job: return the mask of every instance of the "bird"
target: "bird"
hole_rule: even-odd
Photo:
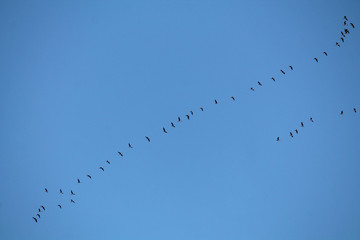
[[[344,20],[344,26],[348,25],[347,24],[346,20],[345,22]]]
[[[191,115],[193,115],[193,111],[190,111]]]
[[[289,66],[291,70],[293,70],[293,66],[289,65],[291,66]]]
[[[179,116],[178,118],[178,122],[181,122],[181,120]]]
[[[340,47],[340,44],[337,42],[336,41],[336,45]]]
[[[103,172],[104,170],[104,168],[103,167],[99,167],[99,170],[100,168]]]
[[[129,148],[133,148],[131,144],[129,142],[128,144]]]
[[[341,34],[344,38],[345,36],[345,35],[341,30]]]
[[[60,189],[60,194],[63,194],[62,189]]]
[[[313,117],[310,117],[310,121],[313,122],[314,122],[312,118]]]
[[[175,126],[173,122],[171,122],[171,126],[175,128]]]
[[[110,161],[107,160],[106,162],[109,164],[110,164]]]
[[[342,109],[340,115],[343,115],[343,111]]]
[[[345,33],[345,34],[349,34],[350,33],[348,29],[344,29]]]
[[[344,18],[345,20],[349,20],[348,19],[345,15]]]
[[[149,142],[150,142],[150,138],[147,136],[145,136],[148,141]]]
[[[296,128],[295,130],[296,134],[298,134],[298,130]]]
[[[314,60],[317,62],[318,62],[318,60],[315,56]]]
[[[234,96],[231,96],[231,98],[234,102],[235,100]]]
[[[341,38],[342,42],[344,42],[344,38],[342,36]]]
[[[304,127],[304,125],[302,121],[301,123],[301,127]]]
[[[215,100],[215,104],[218,104],[218,102],[215,98],[214,102]]]
[[[71,195],[75,195],[75,194],[71,189]]]
[[[80,183],[80,179],[77,179],[77,182]]]
[[[279,70],[284,74],[286,73],[282,70]]]
[[[35,214],[39,217],[37,218],[40,218],[40,214]]]
[[[254,88],[251,87],[250,89],[251,91],[255,91]]]
[[[38,212],[41,212],[41,209],[39,207]]]
[[[48,193],[48,189],[46,188],[45,187],[45,192]]]
[[[38,221],[34,216],[33,218],[37,224]]]
[[[275,78],[274,77],[270,78],[275,82]]]
[[[45,211],[45,207],[42,205],[41,204],[41,208]]]
[[[258,83],[257,81],[258,85],[262,86],[261,82],[258,81]]]
[[[75,203],[76,202],[72,199],[71,198],[71,203]]]
[[[280,139],[281,138],[277,137],[276,141],[279,141]]]
[[[123,157],[123,154],[120,152],[117,153],[122,157]]]
[[[203,111],[204,111],[203,107],[200,107],[200,110]]]
[[[291,133],[290,131],[290,136],[293,137],[292,131]]]
[[[352,23],[349,24],[354,28],[355,28],[354,24]]]
[[[87,174],[86,176],[91,179],[92,178],[91,175]]]
[[[168,132],[166,130],[163,126],[163,132],[166,133]]]
[[[59,204],[58,205],[58,206],[61,210],[62,206]]]
[[[354,112],[356,113],[357,112],[356,108],[353,108]]]
[[[189,114],[188,116],[187,114],[186,116],[189,121],[190,117]]]
[[[328,56],[327,52],[322,52],[326,55],[324,56]]]

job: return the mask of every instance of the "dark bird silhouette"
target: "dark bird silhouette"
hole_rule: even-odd
[[[187,114],[186,116],[189,121],[190,117],[189,114],[188,116]]]
[[[107,160],[106,162],[109,164],[110,164],[110,161]]]
[[[261,82],[258,81],[258,83],[257,81],[258,85],[262,86]]]
[[[304,127],[304,125],[302,121],[301,123],[301,127]]]
[[[203,111],[204,111],[203,107],[200,107],[200,110]]]
[[[234,102],[235,100],[234,96],[231,96],[231,98]]]
[[[340,45],[337,41],[336,44],[339,48],[340,46]]]
[[[344,20],[344,26],[348,25],[347,24],[346,20],[345,22]]]
[[[215,104],[218,104],[218,102],[215,98],[214,102],[215,100]]]
[[[37,218],[40,218],[40,214],[35,214],[39,217]]]
[[[41,209],[39,207],[38,212],[41,212]]]
[[[298,130],[296,128],[295,130],[296,134],[298,134]]]
[[[163,126],[163,132],[166,133],[168,132],[166,130]]]
[[[58,205],[58,206],[61,210],[62,206],[59,204]]]
[[[282,70],[279,70],[284,74],[286,73]]]
[[[251,91],[255,91],[254,88],[251,87],[250,89]]]
[[[117,153],[122,157],[123,157],[123,154],[120,152]]]
[[[344,38],[345,36],[345,35],[341,30],[341,34]]]
[[[344,17],[344,18],[347,22],[348,18],[345,16]]]
[[[352,23],[349,24],[354,28],[355,28],[354,24]]]
[[[41,208],[45,211],[45,207],[42,205],[41,204]]]
[[[175,128],[175,126],[173,122],[171,122],[171,126]]]
[[[281,138],[277,137],[276,141],[279,141],[280,139]]]
[[[274,77],[270,78],[275,82],[275,78]]]
[[[353,108],[354,112],[356,113],[357,112],[356,108]]]
[[[75,195],[75,194],[71,189],[71,195]]]
[[[80,179],[77,179],[77,182],[80,183]]]
[[[179,116],[178,118],[178,122],[181,122],[181,120]]]
[[[348,29],[344,29],[345,34],[349,34],[350,33]]]
[[[327,52],[322,52],[326,55],[324,56],[328,56]]]
[[[99,167],[99,170],[100,168],[103,172],[104,170],[104,168],[103,167]]]
[[[191,115],[193,115],[193,111],[190,111]]]
[[[133,148],[131,144],[129,142],[128,144],[129,148]]]
[[[60,194],[63,194],[63,192],[61,188],[60,190]]]
[[[291,133],[290,131],[290,136],[293,137],[292,131]]]
[[[91,179],[92,178],[90,174],[89,176],[88,173],[86,176]]]
[[[291,70],[293,70],[293,66],[289,65],[291,66],[289,66]]]
[[[33,218],[37,224],[38,221],[34,216]]]
[[[342,109],[340,115],[343,115],[343,111]]]
[[[145,136],[148,141],[149,142],[150,142],[150,138],[147,136]]]
[[[45,192],[48,193],[48,189],[46,188],[45,187]]]
[[[310,121],[313,122],[314,122],[312,118],[313,117],[310,117]]]
[[[315,56],[314,60],[317,62],[318,62],[318,60]]]
[[[344,42],[344,38],[342,36],[341,38],[342,42]]]
[[[75,203],[76,202],[72,199],[71,198],[71,203]]]

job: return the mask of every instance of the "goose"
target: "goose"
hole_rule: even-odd
[[[71,195],[75,195],[75,194],[71,189]]]
[[[38,221],[34,216],[33,218],[37,224]]]
[[[318,60],[315,56],[314,60],[317,62],[318,62]]]
[[[328,56],[327,52],[323,51],[325,52],[323,52],[325,56]]]
[[[231,98],[234,102],[235,100],[234,96],[231,96]]]
[[[175,126],[173,122],[171,122],[171,126],[175,128]]]
[[[218,104],[218,102],[215,98],[214,102],[215,100],[215,104]]]
[[[262,86],[261,82],[258,81],[258,83],[257,81],[258,85]]]
[[[200,110],[203,111],[204,111],[203,107],[200,107]]]
[[[168,132],[166,130],[163,126],[163,132],[166,133]]]
[[[274,77],[270,78],[275,82],[275,78]]]
[[[129,142],[128,144],[129,148],[133,148],[131,144]]]
[[[293,66],[289,65],[291,66],[289,66],[291,70],[293,70]]]
[[[250,88],[251,91],[255,91],[254,88]]]
[[[110,164],[110,161],[107,160],[106,162],[109,164]]]
[[[100,168],[103,172],[104,170],[104,168],[103,167],[99,167],[99,170]]]
[[[147,142],[150,142],[150,138],[147,136],[144,137],[149,141]]]
[[[279,70],[284,74],[286,73],[282,70]]]
[[[123,154],[120,152],[117,153],[122,157],[123,157]]]
[[[87,174],[86,176],[91,179],[92,178],[91,175]]]

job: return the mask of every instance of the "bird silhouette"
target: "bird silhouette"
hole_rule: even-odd
[[[179,116],[178,118],[178,122],[181,122],[181,118]]]
[[[128,144],[129,148],[133,148],[131,144],[129,142]]]
[[[295,130],[296,134],[298,134],[298,130],[296,128]]]
[[[344,17],[344,18],[347,22],[348,18],[345,16]]]
[[[86,176],[91,179],[92,178],[90,174],[89,176],[88,173]]]
[[[38,221],[34,216],[33,218],[37,224]]]
[[[61,210],[62,206],[59,204],[58,205],[58,206]]]
[[[349,34],[350,33],[348,29],[344,29],[345,34]]]
[[[292,131],[291,133],[290,131],[290,136],[293,137]]]
[[[122,157],[123,157],[123,154],[120,152],[117,153]]]
[[[250,89],[251,91],[255,91],[255,89],[251,87]]]
[[[343,111],[342,109],[340,115],[343,115]]]
[[[281,138],[277,137],[276,141],[280,141],[280,139]]]
[[[215,100],[215,104],[218,104],[218,102],[215,98],[214,102]]]
[[[314,122],[312,118],[313,117],[310,117],[310,121],[313,122]]]
[[[344,38],[342,36],[341,38],[342,42],[344,42]]]
[[[42,205],[41,204],[41,208],[45,211],[45,207]]]
[[[71,203],[75,203],[76,202],[72,199],[71,198]]]
[[[344,26],[348,25],[347,24],[346,20],[345,22],[344,20]]]
[[[289,65],[291,66],[289,66],[291,70],[293,70],[293,66]]]
[[[41,212],[41,209],[39,207],[38,212]]]
[[[204,111],[203,107],[200,107],[200,110],[203,111]]]
[[[45,187],[45,192],[48,193],[48,189],[46,188]]]
[[[345,36],[345,35],[341,30],[341,34],[344,38]]]
[[[190,111],[191,115],[193,115],[193,111]]]
[[[40,218],[40,214],[35,214],[39,217],[37,218]]]
[[[149,142],[150,142],[150,138],[147,136],[145,136],[148,141]]]
[[[110,161],[107,160],[106,162],[109,164],[110,164]]]
[[[323,52],[325,56],[328,56],[327,52]]]
[[[357,112],[356,108],[353,108],[354,112],[356,113]]]
[[[168,132],[166,130],[163,126],[163,132],[166,133]]]
[[[286,73],[282,70],[279,70],[284,74]]]
[[[175,126],[173,122],[171,122],[171,126],[175,128]]]
[[[234,102],[235,100],[234,96],[231,96],[231,98]]]
[[[318,62],[318,60],[315,56],[314,60],[317,62]]]
[[[302,121],[301,123],[301,127],[304,127],[304,125]]]
[[[337,41],[336,44],[339,48],[340,46],[340,45]]]
[[[275,78],[274,77],[270,78],[275,82]]]
[[[354,24],[352,23],[349,24],[354,28],[355,28]]]
[[[80,183],[80,179],[77,179],[77,182]]]
[[[60,190],[60,194],[63,194],[63,192],[61,188]]]
[[[103,172],[104,170],[104,168],[103,167],[99,167],[99,170],[100,168]]]
[[[71,189],[71,195],[75,195],[75,194]]]
[[[189,114],[188,116],[187,114],[186,116],[189,121],[190,117]]]
[[[258,85],[262,86],[261,82],[258,81],[258,83],[257,81]]]

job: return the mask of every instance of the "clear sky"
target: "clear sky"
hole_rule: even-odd
[[[360,1],[307,0],[303,1],[164,1],[2,1],[0,7],[0,240],[117,239],[135,240],[150,239],[158,240],[267,239],[285,240],[360,239],[360,159],[359,155],[360,131],[360,32]],[[342,43],[340,39],[344,14],[356,25]],[[46,207],[37,224],[32,218],[41,204]],[[290,139],[289,132],[297,128],[300,132]],[[191,109],[195,114],[188,120],[184,119]],[[179,115],[183,119],[181,123],[176,122]],[[122,159],[116,151],[124,152]],[[128,141],[135,147],[129,150]],[[70,189],[77,195],[70,197]],[[93,175],[91,181],[85,174]],[[164,126],[168,134],[161,132]],[[284,68],[286,75],[279,73]]]

